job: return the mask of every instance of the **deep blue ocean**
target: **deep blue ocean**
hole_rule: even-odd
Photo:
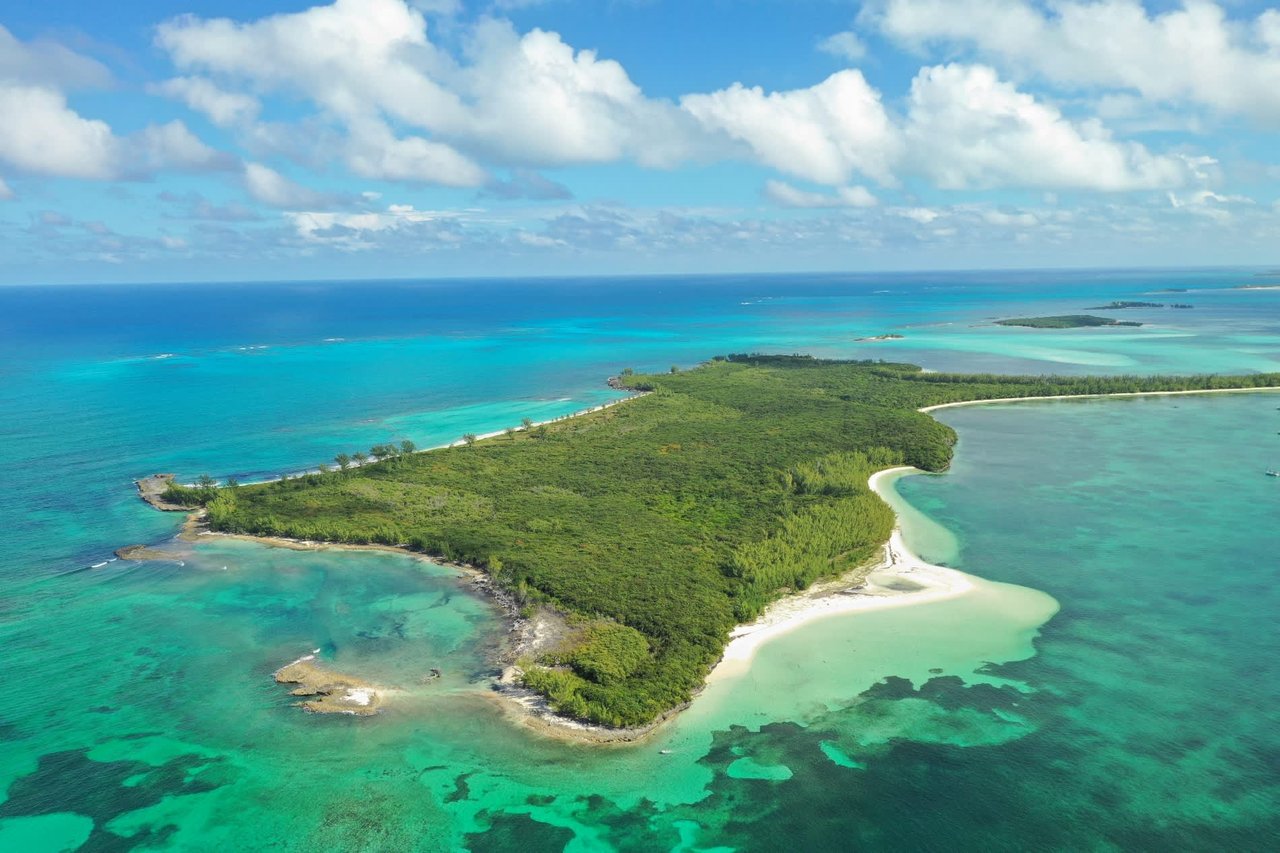
[[[1280,744],[1273,626],[1280,489],[1260,471],[1280,467],[1280,398],[1257,394],[1147,407],[1117,402],[992,407],[941,413],[962,435],[954,473],[901,484],[906,499],[954,532],[965,571],[1049,592],[1063,608],[1042,630],[1029,661],[973,660],[971,673],[904,683],[889,661],[865,684],[850,679],[817,708],[751,724],[750,690],[698,725],[699,751],[663,765],[638,752],[589,753],[512,729],[478,696],[495,617],[448,576],[388,554],[292,555],[245,543],[201,545],[186,565],[108,562],[117,546],[168,541],[180,522],[138,502],[131,481],[155,472],[253,479],[301,469],[376,443],[407,438],[423,446],[581,410],[617,397],[604,380],[624,367],[662,370],[733,352],[777,352],[914,362],[929,369],[1021,373],[1255,372],[1280,370],[1280,290],[1239,289],[1280,280],[1252,270],[1034,272],[28,287],[0,287],[0,674],[0,850],[247,849],[774,849],[795,837],[811,849],[1275,849]],[[297,713],[268,677],[273,668],[321,644],[394,680],[428,657],[459,676],[449,693],[370,720],[320,720]],[[1143,327],[1046,331],[994,326],[995,317],[1082,313],[1115,300],[1193,303],[1194,309],[1135,308],[1110,314]],[[1158,692],[1132,689],[1145,665],[1160,673],[1158,705],[1133,708]],[[1171,576],[1187,602],[1145,597]],[[1182,538],[1175,553],[1152,556],[1165,526]],[[1160,655],[1203,656],[1206,667],[1172,667]],[[1106,552],[1072,558],[1104,529]],[[742,758],[788,771],[744,775]],[[983,682],[1003,670],[1018,689]]]

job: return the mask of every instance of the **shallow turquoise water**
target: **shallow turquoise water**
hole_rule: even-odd
[[[663,368],[727,351],[770,350],[915,360],[936,369],[1102,372],[1280,369],[1280,295],[1226,291],[1248,273],[699,280],[582,283],[69,291],[0,291],[1,512],[11,534],[0,541],[0,740],[0,849],[551,849],[1101,849],[1267,849],[1277,830],[1277,678],[1273,633],[1278,482],[1260,471],[1280,466],[1280,399],[1259,395],[986,407],[939,412],[962,436],[953,473],[906,479],[899,490],[950,534],[911,527],[916,548],[1022,592],[818,622],[763,647],[749,677],[715,684],[689,712],[645,747],[604,750],[548,742],[509,724],[487,691],[486,657],[497,623],[487,606],[446,571],[393,555],[278,551],[240,543],[203,544],[178,563],[97,565],[119,544],[166,540],[176,521],[143,508],[130,494],[130,478],[157,470],[252,477],[313,464],[337,452],[405,436],[423,445],[583,408],[613,397],[600,380],[623,365]],[[323,659],[399,689],[385,714],[365,721],[300,715],[269,673],[317,647]],[[987,316],[1071,311],[1169,286],[1188,286],[1195,311],[1155,313],[1141,330],[1050,334],[985,326]],[[902,342],[858,344],[856,336],[903,332]]]

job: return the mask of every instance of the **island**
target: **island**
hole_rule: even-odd
[[[1162,303],[1149,302],[1141,301],[1117,300],[1105,305],[1091,307],[1085,310],[1119,310],[1137,308],[1162,308],[1166,306]]]
[[[501,664],[507,670],[504,689],[525,691],[561,717],[635,734],[688,704],[721,657],[734,627],[757,618],[773,601],[838,576],[853,584],[874,565],[895,527],[895,514],[867,484],[874,473],[901,465],[937,472],[948,468],[957,435],[921,408],[979,400],[1280,387],[1280,374],[1178,377],[1030,377],[933,373],[910,364],[745,354],[720,357],[691,370],[646,375],[625,370],[613,382],[636,395],[604,410],[425,452],[402,452],[386,444],[378,461],[254,485],[168,485],[164,502],[197,508],[210,532],[365,547],[394,548],[484,573],[484,584],[516,626],[545,618],[557,624],[552,643],[516,641]],[[341,712],[354,712],[368,686],[304,668],[277,676],[305,680],[304,688],[341,698]]]
[[[877,342],[893,340],[899,340],[904,339],[904,335],[891,333],[874,336],[856,338],[854,342]]]
[[[1195,306],[1183,303],[1173,303],[1167,306],[1163,303],[1159,303],[1139,301],[1114,301],[1106,305],[1091,307],[1085,310],[1120,310],[1138,308],[1163,308],[1168,307],[1176,309],[1189,309]]]
[[[997,325],[1025,327],[1039,329],[1067,329],[1093,327],[1136,327],[1144,325],[1140,322],[1128,321],[1122,321],[1090,315],[1059,315],[1053,316],[999,319],[995,321]]]

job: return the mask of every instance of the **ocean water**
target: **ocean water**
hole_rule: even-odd
[[[1280,466],[1280,395],[1259,394],[973,407],[938,412],[962,437],[952,472],[898,481],[908,542],[921,553],[990,580],[974,595],[916,607],[821,620],[764,645],[747,674],[715,680],[687,712],[643,746],[600,749],[548,740],[513,725],[485,687],[498,619],[447,570],[393,554],[287,551],[234,542],[202,543],[171,563],[107,562],[116,546],[170,540],[179,519],[150,511],[132,496],[131,479],[160,470],[251,479],[316,464],[339,453],[406,436],[422,446],[582,409],[616,397],[602,381],[623,366],[659,370],[738,350],[909,360],[933,369],[1087,373],[1280,370],[1280,292],[1240,291],[1254,270],[1188,272],[1027,273],[0,289],[0,513],[8,535],[0,539],[0,850],[253,849],[429,850],[1000,849],[1274,849],[1280,808],[1280,693],[1273,625],[1280,483],[1260,472]],[[303,715],[269,674],[312,649],[333,666],[397,688],[385,712],[369,720]],[[1116,299],[1193,302],[1195,310],[1128,310],[1143,328],[1044,332],[990,326],[990,317],[1077,312]],[[904,339],[874,343],[855,340],[890,332]]]

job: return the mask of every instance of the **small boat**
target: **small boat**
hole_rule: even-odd
[[[1273,470],[1269,470],[1265,472],[1267,476],[1280,478],[1280,471]]]
[[[658,752],[662,755],[668,755],[672,754],[672,750],[668,749],[663,749]]]

